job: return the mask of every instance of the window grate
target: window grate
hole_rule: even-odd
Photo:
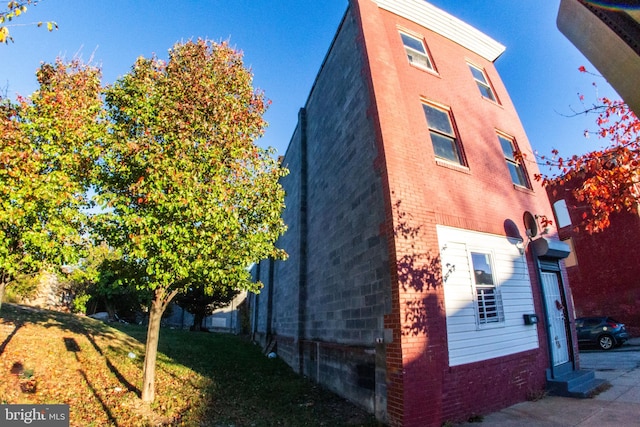
[[[504,313],[501,295],[496,285],[492,258],[491,254],[487,253],[471,252],[471,258],[473,269],[473,278],[475,286],[475,290],[477,307],[477,318],[479,326],[492,324],[496,324],[504,322]]]

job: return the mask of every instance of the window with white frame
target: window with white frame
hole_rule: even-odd
[[[435,71],[433,64],[423,40],[400,31],[400,34],[409,62],[413,65],[433,71]]]
[[[434,150],[436,157],[463,165],[464,164],[460,149],[459,142],[453,123],[450,111],[427,104],[423,104],[424,113],[427,121]]]
[[[483,325],[504,322],[504,317],[501,297],[497,288],[495,278],[493,272],[491,253],[471,252],[471,257],[474,274],[473,273],[475,287],[475,291],[477,302],[477,317],[479,325]]]
[[[557,222],[558,228],[561,228],[572,225],[571,219],[566,203],[565,199],[561,199],[554,202],[553,207],[555,215]]]
[[[522,156],[518,155],[518,151],[515,142],[512,138],[498,134],[498,138],[503,151],[513,184],[523,187],[530,188],[529,182],[523,165],[521,160]]]
[[[468,64],[471,72],[476,83],[482,95],[482,96],[495,102],[496,102],[496,97],[492,87],[486,74],[484,70],[480,68],[470,64]]]

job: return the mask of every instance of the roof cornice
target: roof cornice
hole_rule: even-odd
[[[506,47],[468,24],[423,0],[373,0],[379,7],[418,24],[472,51],[486,59],[493,62],[505,51]]]

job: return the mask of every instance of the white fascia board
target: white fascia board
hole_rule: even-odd
[[[418,24],[474,52],[489,61],[493,62],[505,51],[506,47],[468,24],[423,0],[373,0],[381,8]]]

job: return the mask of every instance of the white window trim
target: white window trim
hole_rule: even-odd
[[[437,162],[442,162],[464,169],[468,170],[468,166],[458,131],[457,125],[451,109],[449,107],[426,100],[422,100],[422,107],[429,134],[434,152],[434,156]],[[441,136],[452,139],[454,148],[459,159],[459,162],[437,155],[431,134],[432,132]],[[441,111],[447,114],[452,131],[452,135],[441,131],[432,126],[429,122],[424,111],[425,104],[428,107]]]
[[[508,157],[504,150],[500,141],[500,137],[510,142],[512,150],[516,153],[520,152],[517,144],[515,138],[508,135],[502,132],[498,131],[497,132],[498,141],[502,149],[505,160],[510,177],[511,177],[511,173],[509,169],[509,164],[513,165],[519,169],[523,176],[524,184],[517,183],[512,181],[513,185],[520,188],[531,189],[531,185],[527,171],[523,161],[512,157]]]
[[[467,253],[471,274],[473,298],[475,306],[476,324],[478,330],[483,329],[496,328],[505,326],[505,320],[504,307],[502,297],[500,290],[500,280],[495,265],[495,254],[493,250],[488,250],[485,248],[467,247]],[[473,253],[490,255],[490,266],[494,285],[478,285],[475,280],[474,267],[472,256]],[[496,301],[497,321],[489,321],[480,317],[480,302],[478,296],[478,289],[491,289],[495,290],[494,291]]]
[[[553,208],[558,227],[559,229],[562,228],[573,225],[571,219],[567,204],[565,199],[558,199],[553,204]]]
[[[483,99],[485,99],[495,103],[499,104],[498,97],[484,68],[480,67],[469,62],[467,62],[467,65],[475,69],[481,73],[485,81],[478,80],[471,72],[473,78],[477,85],[481,85],[489,90],[488,91],[492,94],[492,98],[485,96],[478,86],[478,89]]]
[[[400,36],[401,42],[407,56],[407,60],[411,66],[413,66],[422,70],[437,74],[434,62],[426,43],[423,37],[412,33],[403,29],[398,29]],[[405,45],[402,39],[402,35],[409,37],[419,42],[422,46],[424,53]],[[409,52],[413,53],[417,56],[425,58],[428,66],[423,65],[418,62],[412,61],[408,56]]]

